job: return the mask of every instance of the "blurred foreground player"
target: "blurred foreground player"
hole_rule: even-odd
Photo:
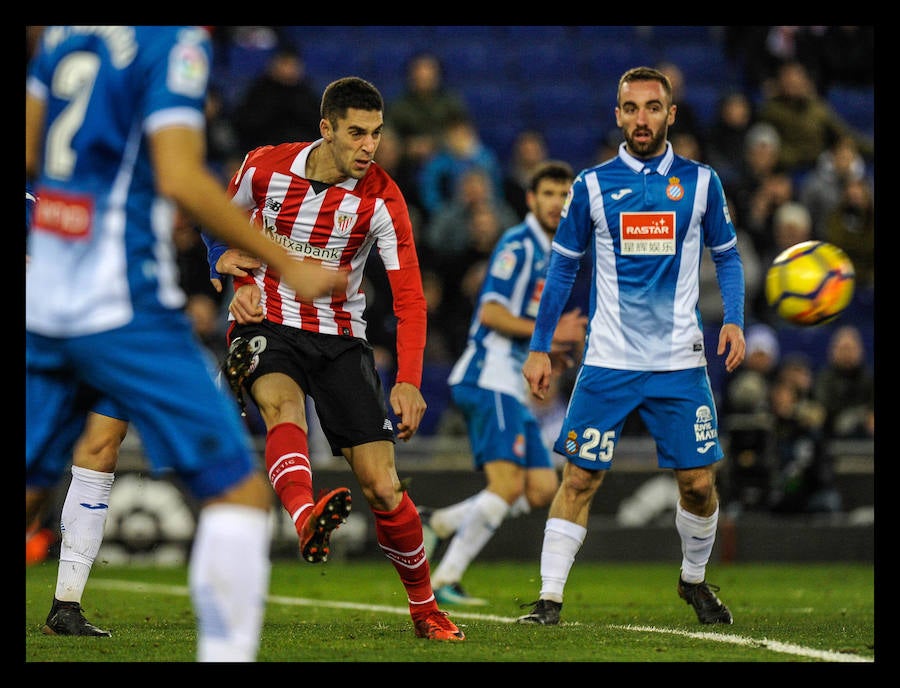
[[[108,514],[108,505],[120,448],[128,430],[128,422],[112,401],[101,398],[87,415],[80,435],[76,438],[72,433],[79,429],[73,424],[69,433],[57,435],[52,444],[52,451],[61,452],[60,457],[46,460],[53,465],[64,465],[72,458],[71,478],[60,515],[60,556],[55,594],[43,631],[50,635],[111,636],[110,632],[88,622],[83,613],[81,601],[91,568],[99,551]],[[26,489],[26,564],[44,560],[55,537],[52,531],[41,527],[44,516],[43,511],[55,487],[49,485]],[[26,190],[26,237],[30,230],[36,197]]]
[[[270,491],[258,468],[234,401],[216,388],[184,311],[184,295],[178,285],[172,234],[175,205],[216,235],[266,260],[292,287],[310,299],[346,286],[343,274],[292,259],[282,247],[247,229],[247,218],[235,209],[204,163],[204,108],[211,57],[211,42],[204,28],[181,26],[47,26],[29,67],[26,85],[25,174],[39,199],[27,246],[26,301],[26,489],[42,489],[60,479],[68,457],[50,446],[60,433],[76,435],[93,403],[102,396],[113,400],[134,423],[153,471],[173,469],[202,506],[188,570],[198,629],[198,661],[255,661],[269,582]]]

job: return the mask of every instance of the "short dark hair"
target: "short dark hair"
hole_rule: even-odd
[[[373,84],[359,77],[350,76],[338,79],[330,83],[324,90],[321,102],[320,111],[321,117],[328,120],[333,126],[337,125],[337,120],[345,116],[348,108],[370,111],[384,111],[384,103],[381,93]]]
[[[623,84],[638,81],[655,81],[661,83],[671,105],[672,101],[672,87],[669,78],[662,72],[651,67],[639,66],[627,70],[620,78],[617,93],[617,103]]]
[[[533,192],[536,192],[540,182],[545,179],[562,182],[569,182],[573,180],[575,175],[573,169],[569,163],[559,160],[548,160],[539,164],[535,171],[530,178],[528,189]]]

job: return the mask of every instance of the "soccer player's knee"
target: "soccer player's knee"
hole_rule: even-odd
[[[689,511],[697,513],[709,504],[715,497],[715,490],[714,477],[712,473],[696,473],[690,481],[680,481],[679,488],[682,503],[689,507]]]
[[[372,509],[379,511],[393,511],[399,504],[402,499],[404,489],[400,483],[385,479],[372,480],[357,476],[361,491]]]
[[[579,494],[586,493],[592,495],[599,487],[602,482],[605,475],[605,471],[590,471],[568,464],[563,476],[563,483],[566,489]]]
[[[77,443],[73,455],[73,464],[78,467],[103,472],[114,472],[116,468],[121,444],[125,436],[125,431],[120,432],[110,432],[94,433],[81,438]]]
[[[558,489],[559,484],[557,480],[544,482],[536,485],[529,485],[526,491],[526,497],[531,508],[541,508],[549,505],[552,501]]]

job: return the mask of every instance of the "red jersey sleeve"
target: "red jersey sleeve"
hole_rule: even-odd
[[[396,353],[398,370],[396,382],[407,382],[419,388],[421,384],[427,324],[427,310],[412,225],[405,200],[395,182],[380,168],[374,167],[367,175],[372,195],[383,200],[383,215],[377,212],[378,238],[379,251],[390,284],[393,300],[393,309],[397,319]]]
[[[396,342],[398,369],[396,382],[408,382],[419,388],[421,383],[427,324],[427,308],[418,264],[387,271],[393,297],[394,312],[398,320]]]

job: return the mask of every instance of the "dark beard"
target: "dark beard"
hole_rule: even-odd
[[[638,143],[630,136],[623,133],[629,151],[635,156],[641,158],[647,158],[656,156],[665,150],[665,141],[668,129],[664,127],[646,143]]]

